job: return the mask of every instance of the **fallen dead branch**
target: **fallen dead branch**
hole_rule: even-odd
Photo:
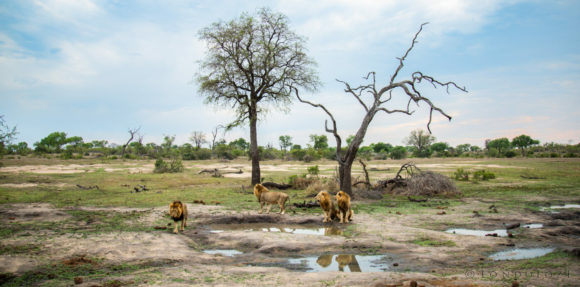
[[[99,190],[99,189],[98,185],[90,186],[83,186],[79,184],[75,185],[80,189],[87,190],[95,189]]]
[[[311,201],[309,202],[303,201],[303,203],[293,203],[294,206],[298,208],[313,208],[320,207],[319,203],[316,201]]]
[[[134,189],[130,192],[132,193],[136,193],[144,191],[148,191],[149,189],[144,185],[138,185],[132,188]]]
[[[415,199],[410,196],[408,196],[408,200],[411,202],[425,202],[429,200],[427,199]]]
[[[284,190],[288,189],[292,187],[292,185],[288,184],[280,184],[272,182],[263,182],[262,185],[267,188],[274,188],[282,190]]]
[[[455,195],[461,193],[457,189],[453,181],[449,179],[449,177],[430,171],[423,171],[414,164],[410,162],[402,165],[394,178],[386,180],[381,180],[377,182],[376,189],[385,189],[389,192],[392,192],[409,196],[426,196],[428,197],[438,195]],[[409,201],[413,201],[410,197]]]
[[[224,174],[241,174],[243,173],[242,169],[239,169],[235,171],[225,171],[215,168],[213,169],[203,169],[197,174],[208,173],[212,174],[213,177],[223,177]]]

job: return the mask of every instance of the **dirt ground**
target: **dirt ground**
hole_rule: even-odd
[[[105,273],[101,278],[64,282],[64,286],[184,286],[200,285],[221,286],[413,286],[413,280],[420,286],[511,286],[515,278],[524,286],[576,286],[580,272],[580,264],[569,265],[570,260],[556,257],[547,264],[529,265],[526,260],[496,261],[489,257],[494,253],[516,249],[548,248],[574,256],[573,262],[578,262],[580,250],[580,210],[572,209],[520,213],[512,210],[501,210],[494,214],[489,208],[494,201],[466,198],[458,206],[433,206],[426,211],[403,214],[396,212],[354,214],[354,221],[348,224],[322,223],[323,215],[273,214],[258,214],[258,203],[253,211],[235,212],[220,206],[188,203],[190,219],[184,232],[172,234],[173,226],[167,215],[167,207],[149,208],[113,208],[75,207],[57,208],[45,203],[0,205],[0,232],[12,232],[10,236],[2,236],[0,240],[0,283],[22,274],[53,274],[45,270],[58,266],[90,266]],[[81,173],[99,171],[112,172],[121,169],[134,173],[151,172],[153,165],[128,164],[116,167],[95,164],[91,165],[36,165],[3,167],[1,172],[20,173]],[[541,224],[541,228],[516,228],[509,231],[514,237],[472,236],[445,232],[450,228],[467,228],[494,231],[515,223],[526,224]],[[124,215],[129,230],[99,230],[99,216],[92,218],[91,213],[103,215]],[[188,168],[219,168],[223,170],[244,170],[243,174],[227,174],[233,177],[249,177],[248,163],[220,164],[185,167]],[[263,165],[263,173],[304,170],[304,165]],[[450,164],[431,164],[431,168],[451,170],[464,166],[461,161]],[[15,189],[35,187],[37,183],[3,183],[2,187]],[[376,166],[396,172],[399,164]],[[74,217],[83,211],[89,218]],[[321,169],[332,170],[332,166],[321,165]],[[464,164],[475,165],[473,161]]]
[[[0,243],[3,248],[17,248],[22,245],[33,244],[41,247],[33,253],[0,255],[0,273],[22,274],[54,262],[80,262],[92,265],[91,258],[99,258],[102,264],[132,264],[142,267],[136,271],[122,276],[118,280],[129,285],[187,286],[201,284],[216,286],[411,286],[411,281],[416,281],[419,286],[511,286],[511,279],[485,278],[485,272],[501,271],[509,262],[494,266],[488,254],[516,247],[551,247],[571,251],[580,248],[578,212],[566,211],[556,214],[542,213],[505,217],[490,214],[483,217],[472,217],[459,220],[444,217],[453,215],[388,214],[378,215],[355,214],[354,221],[348,225],[336,223],[322,224],[322,216],[259,214],[255,210],[241,213],[229,211],[219,206],[203,205],[189,203],[190,219],[185,231],[176,235],[172,233],[172,226],[167,226],[166,207],[148,209],[126,208],[74,208],[77,210],[140,214],[132,224],[165,228],[151,232],[112,232],[81,234],[60,234],[54,230],[22,231]],[[70,209],[58,209],[48,204],[14,204],[0,206],[0,219],[3,226],[12,223],[69,221],[73,224],[85,225],[91,223],[78,222],[67,213]],[[467,226],[492,229],[506,222],[541,223],[545,227],[540,229],[514,230],[515,238],[467,236],[447,233],[441,222],[460,222]],[[519,279],[523,286],[573,286],[578,278],[579,266],[568,266],[569,275]],[[365,272],[367,266],[356,261],[368,254],[380,255],[371,265],[378,266],[381,272]],[[306,263],[311,256],[319,266],[335,266],[335,270],[312,272]],[[412,242],[423,237],[438,242],[453,242],[442,246],[420,245]],[[483,203],[474,201],[456,208],[474,209]],[[484,270],[475,270],[474,266],[483,261],[491,264]],[[85,281],[77,286],[101,286],[102,282]],[[410,227],[421,225],[426,220],[431,228]],[[219,254],[208,254],[209,250],[226,250]],[[236,255],[227,254],[236,250]],[[362,272],[340,272],[339,270]]]

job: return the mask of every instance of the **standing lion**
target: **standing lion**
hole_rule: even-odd
[[[349,195],[343,191],[339,191],[336,196],[337,198],[337,203],[339,211],[340,224],[341,223],[347,223],[352,220],[353,212],[351,208],[351,203],[350,201],[351,199]]]
[[[330,194],[326,191],[320,191],[316,196],[315,198],[319,203],[324,213],[324,217],[323,222],[326,223],[338,218],[338,212],[331,198]]]
[[[260,204],[260,208],[259,212],[261,215],[264,204],[268,204],[267,213],[269,213],[271,208],[273,204],[279,204],[280,208],[280,214],[285,214],[285,203],[288,198],[288,194],[281,192],[272,192],[262,185],[258,183],[254,188],[254,194],[258,200]]]
[[[178,234],[178,224],[177,222],[181,221],[181,228],[182,233],[187,225],[187,219],[188,215],[187,206],[183,203],[180,201],[176,200],[171,203],[169,207],[169,212],[171,217],[174,221],[175,226],[174,231],[174,233]]]

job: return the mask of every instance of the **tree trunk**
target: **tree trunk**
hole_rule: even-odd
[[[348,161],[344,164],[340,164],[339,167],[339,172],[340,190],[341,190],[352,196],[352,179],[351,175],[352,165],[352,161],[348,162]]]
[[[253,101],[250,108],[250,150],[252,166],[252,173],[251,182],[252,186],[260,182],[261,176],[260,172],[259,159],[259,152],[257,140],[257,104]]]

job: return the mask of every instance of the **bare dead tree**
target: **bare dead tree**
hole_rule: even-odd
[[[340,136],[337,131],[337,126],[336,121],[333,115],[324,105],[318,104],[305,100],[300,97],[297,89],[294,89],[297,98],[301,102],[323,110],[329,117],[332,123],[331,127],[328,126],[328,120],[325,121],[325,128],[326,132],[333,134],[336,141],[336,156],[339,166],[340,189],[352,195],[351,172],[353,162],[355,159],[360,146],[366,134],[368,127],[377,113],[382,112],[389,114],[399,113],[411,115],[415,112],[411,108],[411,103],[415,103],[418,106],[422,102],[427,104],[430,110],[427,128],[431,134],[430,126],[434,110],[450,120],[451,116],[438,107],[428,98],[422,95],[419,89],[419,84],[425,81],[430,84],[435,88],[444,86],[449,94],[449,87],[455,88],[466,93],[467,91],[465,87],[461,87],[453,82],[442,82],[419,71],[412,73],[411,78],[403,80],[397,81],[397,77],[404,66],[405,60],[414,47],[417,42],[417,38],[423,28],[428,23],[423,23],[415,34],[411,44],[402,57],[398,58],[399,64],[389,82],[381,87],[377,85],[375,72],[368,73],[364,79],[370,83],[354,87],[345,81],[337,80],[345,86],[345,92],[353,96],[366,112],[358,130],[353,139],[344,152],[342,149],[342,141]],[[395,109],[385,107],[396,95],[392,92],[402,92],[403,95],[408,97],[406,107]],[[371,95],[371,101],[362,98],[366,95]]]
[[[225,135],[226,127],[222,125],[217,125],[212,131],[212,139],[210,149],[211,147],[212,152],[214,151],[216,139],[219,131],[221,129],[223,129],[225,131],[223,132]]]
[[[200,149],[202,144],[206,143],[208,141],[205,139],[205,135],[203,132],[199,131],[194,131],[189,139],[194,144],[197,149]],[[215,141],[215,136],[214,139]]]
[[[130,138],[129,139],[122,147],[121,159],[122,158],[124,158],[124,155],[127,147],[133,140],[138,133],[140,129],[140,126],[139,128],[133,129],[129,129]]]

